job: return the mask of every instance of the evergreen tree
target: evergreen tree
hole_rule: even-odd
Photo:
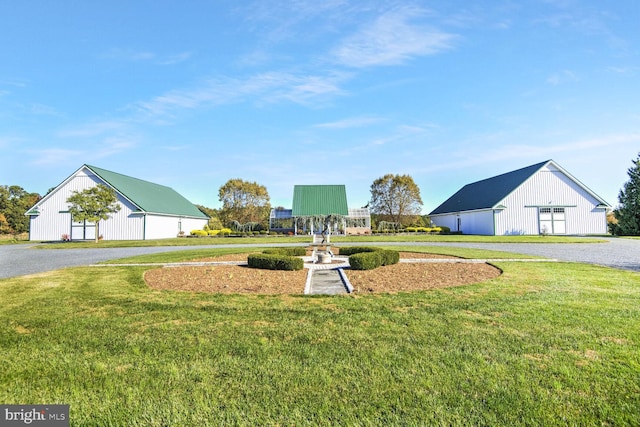
[[[628,169],[629,181],[625,183],[623,189],[621,189],[618,197],[619,201],[619,205],[615,213],[618,223],[616,224],[615,231],[617,235],[640,235],[640,153],[637,159],[633,161],[633,166]]]

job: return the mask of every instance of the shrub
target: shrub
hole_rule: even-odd
[[[349,262],[352,269],[357,270],[370,270],[382,266],[395,264],[399,262],[400,256],[398,251],[390,250],[385,250],[373,248],[364,248],[367,249],[374,249],[371,251],[364,251],[356,252],[349,256]],[[344,254],[343,250],[341,248],[341,254]],[[352,248],[344,248],[347,249],[354,249]]]
[[[286,270],[291,271],[303,269],[304,265],[303,259],[285,255],[269,254],[261,253],[263,254],[250,254],[248,257],[248,267],[274,270]]]
[[[382,260],[382,264],[383,266],[396,264],[398,263],[400,259],[400,255],[398,251],[392,250],[382,250],[378,252],[381,256]]]
[[[208,232],[207,232],[209,236],[215,236],[219,234],[220,232],[220,230],[208,230]]]
[[[264,254],[273,254],[277,255],[296,256],[302,256],[306,255],[306,249],[302,247],[284,247],[280,248],[275,248],[267,249],[262,252]]]
[[[358,253],[379,251],[381,249],[373,247],[357,246],[353,246],[355,247],[341,247],[340,250],[340,254],[343,255],[350,255]]]
[[[449,227],[445,226],[439,226],[438,228],[442,229],[441,230],[440,232],[446,234],[452,233]]]
[[[190,233],[190,235],[194,236],[203,237],[208,235],[206,230],[192,230]]]
[[[382,265],[382,257],[379,251],[372,252],[364,252],[356,253],[348,257],[350,265],[352,270],[369,270],[374,269]]]

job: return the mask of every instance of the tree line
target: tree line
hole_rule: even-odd
[[[429,226],[427,217],[420,215],[423,204],[419,188],[410,175],[387,174],[373,181],[370,188],[371,198],[367,206],[372,214],[372,224],[383,221],[404,226]],[[200,210],[210,217],[209,227],[213,229],[228,227],[233,223],[245,224],[254,223],[263,229],[267,229],[271,209],[270,198],[266,187],[257,183],[235,178],[229,180],[219,188],[218,196],[223,205],[219,210],[197,205]],[[615,235],[640,235],[640,153],[628,170],[629,179],[619,192],[617,208],[608,215],[609,231]],[[42,198],[38,193],[30,193],[16,185],[0,185],[0,234],[19,234],[27,232],[29,227],[29,217],[24,214]],[[67,200],[70,204],[70,211],[76,220],[92,220],[97,223],[118,210],[115,193],[105,185],[100,190],[88,189],[81,192],[76,192]]]
[[[251,182],[237,178],[227,181],[219,190],[218,195],[223,207],[219,209],[214,209],[198,206],[200,210],[211,218],[209,228],[218,229],[224,226],[230,226],[233,221],[242,224],[257,223],[259,229],[267,229],[271,209],[270,198],[266,187],[255,182]],[[396,222],[405,225],[423,225],[424,219],[421,215],[422,201],[419,188],[411,176],[388,174],[375,180],[371,186],[371,200],[368,205],[374,219]]]

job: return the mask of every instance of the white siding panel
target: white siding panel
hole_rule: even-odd
[[[137,211],[137,207],[122,196],[118,195],[118,201],[121,206],[120,211],[112,214],[109,219],[99,222],[99,234],[106,240],[135,240],[169,238],[177,236],[180,228],[188,234],[192,229],[202,229],[208,221],[207,219],[195,219],[156,215],[145,215]],[[95,186],[100,183],[105,183],[100,178],[85,168],[81,169],[55,189],[52,193],[46,195],[36,207],[40,214],[30,218],[30,239],[39,241],[60,240],[64,234],[71,235],[71,217],[68,211],[69,205],[66,201],[74,191],[81,191]]]
[[[434,215],[430,216],[431,221],[437,226],[444,227],[448,227],[452,231],[457,231],[456,218],[456,214],[444,214],[442,215]]]
[[[66,201],[71,195],[73,191],[81,191],[96,185],[95,178],[89,177],[81,171],[77,174],[69,179],[65,184],[59,187],[45,197],[38,205],[39,215],[31,217],[30,226],[30,239],[42,241],[56,240],[60,240],[63,234],[71,235],[71,217],[69,213],[60,213],[68,210],[69,205]]]
[[[484,211],[464,212],[460,213],[460,229],[464,234],[485,235],[494,235],[493,210],[486,210]]]
[[[565,207],[566,217],[566,234],[606,234],[606,219],[604,209],[595,208],[600,203],[580,186],[550,164],[535,174],[500,203],[507,208],[496,215],[496,234],[529,234],[534,235],[540,233],[540,225],[538,215],[538,206],[556,206]]]
[[[208,219],[201,219],[183,218],[172,216],[153,215],[149,214],[146,218],[146,226],[145,239],[155,239],[172,238],[177,236],[180,230],[184,231],[188,235],[192,229],[202,230],[204,225],[208,223]]]
[[[63,234],[71,235],[71,215],[67,213],[69,206],[66,200],[71,196],[74,191],[81,191],[104,182],[94,175],[85,173],[86,170],[80,170],[77,174],[71,177],[51,194],[47,195],[38,206],[40,214],[31,218],[30,240],[60,240]],[[120,211],[114,214],[106,221],[101,221],[99,233],[106,240],[134,240],[143,238],[143,229],[144,221],[142,215],[131,215],[136,207],[122,197],[117,197],[121,207]]]
[[[451,231],[461,231],[465,234],[490,235],[493,235],[493,212],[490,210],[485,210],[483,211],[464,212],[441,215],[434,215],[429,218],[438,226],[444,226],[449,227]],[[460,220],[460,230],[458,230],[458,217]]]

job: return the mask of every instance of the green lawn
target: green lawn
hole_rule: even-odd
[[[640,425],[640,274],[572,263],[534,263],[498,262],[504,273],[500,278],[480,284],[427,292],[329,297],[216,295],[148,290],[141,277],[147,267],[74,268],[26,277],[0,280],[0,403],[70,403],[72,425],[102,426],[287,425]]]
[[[463,242],[486,243],[594,243],[606,241],[595,237],[549,236],[488,236],[466,235],[444,235],[410,234],[398,235],[376,234],[367,236],[332,236],[331,241],[335,243],[343,243],[348,242],[357,244],[371,242]],[[47,243],[36,247],[44,249],[79,248],[94,248],[168,246],[186,246],[242,244],[262,244],[267,245],[275,243],[298,243],[302,244],[310,242],[310,236],[262,236],[260,237],[227,237],[195,238],[181,238],[150,240],[120,241],[103,241],[96,243],[92,241],[56,243]]]

